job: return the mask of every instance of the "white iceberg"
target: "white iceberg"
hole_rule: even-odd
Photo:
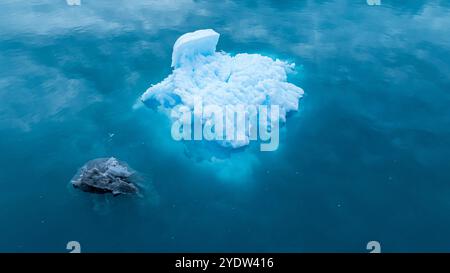
[[[173,73],[161,82],[152,86],[141,96],[141,100],[149,107],[161,106],[169,110],[177,106],[184,106],[194,110],[195,100],[200,98],[203,105],[242,105],[246,106],[275,105],[279,107],[279,119],[285,123],[287,112],[298,110],[299,100],[303,95],[303,89],[287,81],[287,74],[294,70],[295,64],[277,60],[257,54],[250,54],[244,53],[233,56],[224,52],[216,52],[219,34],[213,30],[205,29],[182,35],[175,43],[172,56]],[[231,140],[217,141],[223,146],[230,146],[235,148],[247,145],[250,132],[246,130],[246,140]],[[203,125],[209,121],[203,116]]]

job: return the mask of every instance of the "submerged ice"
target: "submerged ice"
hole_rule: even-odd
[[[244,53],[233,56],[224,52],[216,52],[216,48],[220,35],[212,29],[207,29],[184,34],[175,43],[173,48],[172,61],[173,73],[161,82],[152,86],[142,95],[141,100],[148,106],[153,108],[160,106],[164,109],[173,109],[180,106],[193,110],[197,102],[201,100],[202,106],[215,105],[222,106],[237,105],[244,106],[244,109],[261,106],[276,106],[279,110],[277,121],[286,122],[286,113],[298,110],[299,100],[303,95],[303,89],[287,81],[287,75],[294,71],[295,64],[273,59],[259,54],[250,54]],[[217,141],[222,146],[237,148],[249,144],[250,128],[245,133],[245,139],[229,139]],[[199,116],[204,125],[209,123],[213,117]],[[225,122],[225,129],[237,129],[228,127],[237,125]],[[198,114],[194,110],[194,116]]]

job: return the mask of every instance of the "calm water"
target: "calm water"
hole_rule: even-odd
[[[208,1],[104,1],[82,0],[82,6],[68,6],[64,0],[21,1],[3,0],[0,4],[0,242],[0,251],[27,252],[43,251],[66,252],[67,241],[80,241],[83,252],[188,251],[267,251],[298,252],[347,251],[366,252],[367,241],[379,240],[383,251],[450,251],[450,5],[448,1],[428,0],[405,1],[381,0],[381,6],[368,6],[365,0],[293,1],[231,1],[213,4]],[[202,161],[188,155],[186,144],[171,140],[169,123],[164,115],[147,108],[132,109],[137,99],[152,83],[157,83],[170,73],[172,45],[180,34],[202,28],[213,28],[222,35],[217,49],[233,53],[258,53],[295,62],[298,73],[289,80],[306,90],[300,111],[289,118],[281,133],[280,147],[276,152],[260,153],[257,144],[218,162]],[[78,168],[90,159],[114,155],[142,173],[147,191],[143,198],[100,196],[75,191],[68,184]]]

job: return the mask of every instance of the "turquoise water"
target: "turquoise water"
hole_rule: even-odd
[[[212,3],[208,1],[104,1],[82,0],[81,6],[69,6],[63,1],[7,1],[0,2],[0,220],[0,252],[66,252],[67,241],[79,241],[83,252],[189,251],[366,252],[366,243],[375,239],[381,243],[382,251],[450,251],[450,57],[450,4],[446,1],[381,1],[381,6],[369,6],[365,0],[295,1],[231,1]],[[137,99],[150,85],[159,82],[170,73],[172,45],[181,34],[201,28],[213,28],[222,35],[217,49],[232,53],[257,53],[297,63],[297,73],[289,80],[304,89],[306,94],[297,113],[289,117],[280,134],[280,146],[278,151],[263,153],[256,144],[213,162],[197,158],[186,144],[171,139],[169,122],[164,115],[144,107],[134,107]],[[69,181],[87,160],[114,155],[141,173],[146,191],[142,198],[93,195],[71,189]]]

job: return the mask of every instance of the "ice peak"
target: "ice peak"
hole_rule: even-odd
[[[175,68],[180,66],[180,64],[187,60],[191,60],[194,56],[199,55],[211,55],[215,52],[218,41],[220,34],[211,29],[204,29],[191,32],[187,33],[179,37],[175,43],[173,48],[172,59],[172,64],[171,66]]]

